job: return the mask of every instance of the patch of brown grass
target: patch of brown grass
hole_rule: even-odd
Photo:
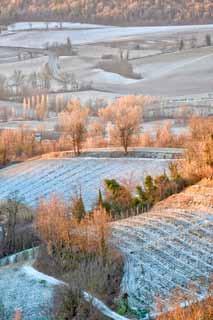
[[[185,308],[178,307],[172,312],[160,316],[155,320],[212,320],[213,318],[213,297],[209,297],[209,298],[202,302],[193,304],[189,307]]]

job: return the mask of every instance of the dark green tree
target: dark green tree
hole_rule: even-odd
[[[81,193],[80,195],[76,195],[76,197],[72,199],[71,210],[71,212],[74,218],[77,219],[78,222],[82,222],[80,221],[85,217],[86,213],[86,212],[83,200]]]

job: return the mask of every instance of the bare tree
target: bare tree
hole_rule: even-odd
[[[84,141],[86,134],[86,126],[88,118],[88,114],[89,112],[88,108],[82,107],[79,101],[77,100],[73,100],[67,105],[67,110],[59,114],[59,128],[71,136],[74,153],[79,156],[82,146],[82,142]]]
[[[0,98],[4,98],[7,94],[8,89],[7,86],[7,78],[5,76],[1,75],[0,76]]]
[[[70,53],[71,55],[72,53],[72,44],[70,39],[68,36],[67,41],[67,48]]]
[[[72,87],[73,83],[77,80],[75,80],[75,76],[72,73],[68,72],[61,72],[60,75],[60,79],[63,85],[63,88],[66,92],[68,89],[69,85],[71,85]]]
[[[34,72],[30,74],[28,78],[28,82],[29,82],[33,89],[36,89],[38,85],[38,77],[36,72]]]
[[[211,46],[212,45],[212,41],[211,36],[210,34],[207,34],[205,39],[206,41],[206,46]]]
[[[21,70],[15,70],[12,76],[13,87],[14,86],[15,88],[15,92],[17,97],[19,95],[21,86],[23,86],[25,79],[25,77]]]
[[[115,140],[119,142],[119,144],[123,147],[126,154],[127,154],[129,145],[131,144],[132,138],[135,134],[139,133],[142,120],[142,116],[143,106],[145,102],[145,99],[134,96],[126,96],[118,99],[112,104],[105,108],[99,111],[99,114],[103,120],[107,123],[111,122],[112,126],[112,135]]]
[[[38,75],[38,76],[40,80],[41,88],[44,89],[49,90],[50,88],[50,84],[51,84],[50,82],[52,78],[51,72],[49,68],[48,64],[46,64],[43,69]]]

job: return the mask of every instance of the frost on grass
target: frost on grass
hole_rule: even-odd
[[[129,305],[140,313],[147,309],[152,313],[157,313],[163,310],[166,311],[173,307],[171,297],[174,290],[180,292],[179,299],[176,293],[176,303],[180,302],[183,306],[186,301],[199,300],[203,299],[208,293],[209,285],[213,270],[213,252],[212,248],[213,238],[213,188],[202,184],[187,189],[186,191],[178,195],[173,196],[156,206],[151,212],[114,223],[114,236],[125,258],[125,270],[122,285],[123,292],[127,293],[129,297]],[[159,309],[159,300],[163,309]]]
[[[12,266],[0,268],[0,302],[4,305],[5,313],[5,320],[13,320],[14,310],[19,309],[22,313],[24,320],[41,320],[45,318],[45,312],[47,312],[48,308],[52,303],[53,294],[55,283],[45,279],[36,276],[32,273],[28,272],[28,268],[31,266],[24,266],[20,264]]]
[[[142,184],[144,176],[149,174],[156,175],[164,172],[168,166],[169,160],[149,159],[135,159],[131,158],[119,159],[102,158],[98,159],[84,158],[76,159],[63,159],[41,160],[28,161],[24,163],[11,166],[0,171],[0,200],[6,199],[13,193],[17,193],[18,197],[22,199],[29,205],[35,206],[41,198],[48,198],[54,193],[60,195],[68,200],[77,192],[81,191],[82,196],[84,200],[86,208],[90,209],[97,199],[99,189],[103,187],[103,183],[105,179],[132,179]]]

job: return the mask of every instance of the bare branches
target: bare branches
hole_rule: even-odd
[[[88,115],[89,111],[88,109],[81,106],[79,101],[77,100],[73,100],[68,104],[67,109],[67,110],[59,114],[59,126],[61,130],[71,137],[74,153],[77,155],[79,155],[81,151],[83,141],[84,141],[86,134],[86,126],[88,119]]]
[[[123,147],[126,155],[128,151],[128,148],[131,144],[132,137],[139,133],[142,120],[142,116],[144,101],[135,96],[126,96],[118,99],[112,104],[100,111],[100,115],[105,122],[111,122],[112,125],[110,133],[114,140],[114,141],[119,143]]]

